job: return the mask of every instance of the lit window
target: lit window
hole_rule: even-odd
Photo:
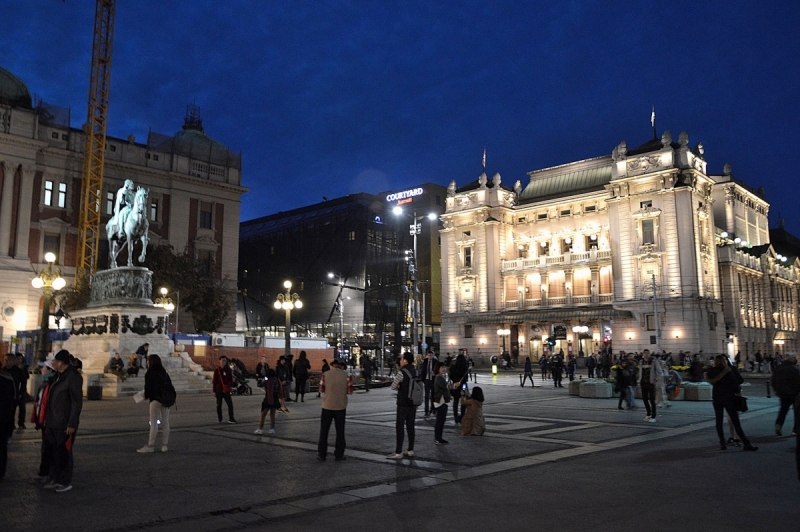
[[[472,268],[472,247],[465,247],[464,250],[464,267],[467,268]]]
[[[350,231],[348,234],[348,240],[351,241],[355,241],[356,237],[356,232],[354,231]]]
[[[644,201],[640,202],[640,208],[642,209],[651,208],[652,206],[652,201],[650,200],[646,200],[648,201]]]
[[[113,214],[113,209],[114,205],[115,197],[113,192],[107,192],[106,203],[106,214],[111,215]]]
[[[642,239],[642,245],[647,245],[655,243],[654,232],[654,220],[650,219],[646,219],[641,221]]]
[[[64,208],[66,203],[67,186],[66,183],[59,183],[58,190],[58,208]],[[99,205],[96,207],[99,208]]]
[[[45,181],[44,204],[48,206],[52,206],[53,185],[53,181]]]
[[[151,201],[150,212],[150,220],[153,221],[157,221],[158,205],[158,200],[153,200]]]

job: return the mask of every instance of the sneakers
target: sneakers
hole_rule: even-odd
[[[446,440],[442,439],[443,440],[435,440],[434,444],[435,443],[437,445],[442,445],[450,443]]]
[[[72,489],[72,485],[71,484],[65,485],[58,484],[54,487],[54,491],[57,493],[63,493],[71,490]]]
[[[403,454],[401,453],[397,453],[386,457],[388,458],[386,459],[395,460],[399,460],[403,459]]]
[[[234,419],[230,419],[228,422],[228,424],[237,424],[237,421]]]
[[[270,429],[269,432],[269,434],[274,435],[275,433],[275,429]]]
[[[409,450],[404,453],[406,457],[413,457],[414,453],[413,450]]]
[[[137,453],[153,453],[154,451],[154,447],[147,445],[146,445],[141,448],[137,449]]]
[[[748,444],[743,447],[743,451],[757,451],[759,447]]]
[[[261,429],[256,429],[255,431],[254,429],[254,434],[257,435],[261,435],[263,434],[263,430]]]
[[[651,415],[650,417],[649,415],[644,418],[644,421],[649,422],[651,419]]]
[[[646,420],[650,423],[654,423],[656,422],[656,418],[653,417]]]
[[[46,489],[50,490],[54,489],[59,485],[56,481],[51,479],[45,484],[44,484],[43,488]]]
[[[167,445],[163,445],[161,448],[161,452],[164,453],[168,452],[168,447]]]
[[[775,434],[778,436],[782,436],[782,426],[777,424],[775,426]]]

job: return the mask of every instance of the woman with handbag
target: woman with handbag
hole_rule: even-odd
[[[752,445],[742,430],[736,406],[737,396],[743,380],[737,369],[732,366],[723,355],[716,355],[713,364],[706,372],[706,381],[713,385],[712,400],[716,418],[716,430],[719,438],[721,450],[726,450],[727,446],[723,430],[723,413],[727,412],[733,425],[743,444],[743,451],[755,451],[759,448]]]
[[[443,431],[446,420],[448,408],[447,404],[451,399],[451,395],[447,373],[447,367],[441,362],[436,362],[434,367],[433,402],[433,408],[436,414],[435,428],[434,432],[435,436],[434,444],[439,445],[450,443],[443,438]]]

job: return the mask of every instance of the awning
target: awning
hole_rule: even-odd
[[[775,332],[774,340],[796,340],[796,332],[779,330]]]
[[[632,312],[615,309],[611,306],[576,309],[547,309],[531,311],[519,311],[491,314],[472,315],[466,319],[466,324],[494,324],[555,321],[574,320],[586,321],[599,319],[608,320],[633,317]]]

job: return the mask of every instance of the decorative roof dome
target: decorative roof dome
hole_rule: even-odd
[[[0,66],[0,104],[15,107],[22,107],[28,109],[32,109],[32,99],[29,91],[26,85],[20,79],[10,72]]]

